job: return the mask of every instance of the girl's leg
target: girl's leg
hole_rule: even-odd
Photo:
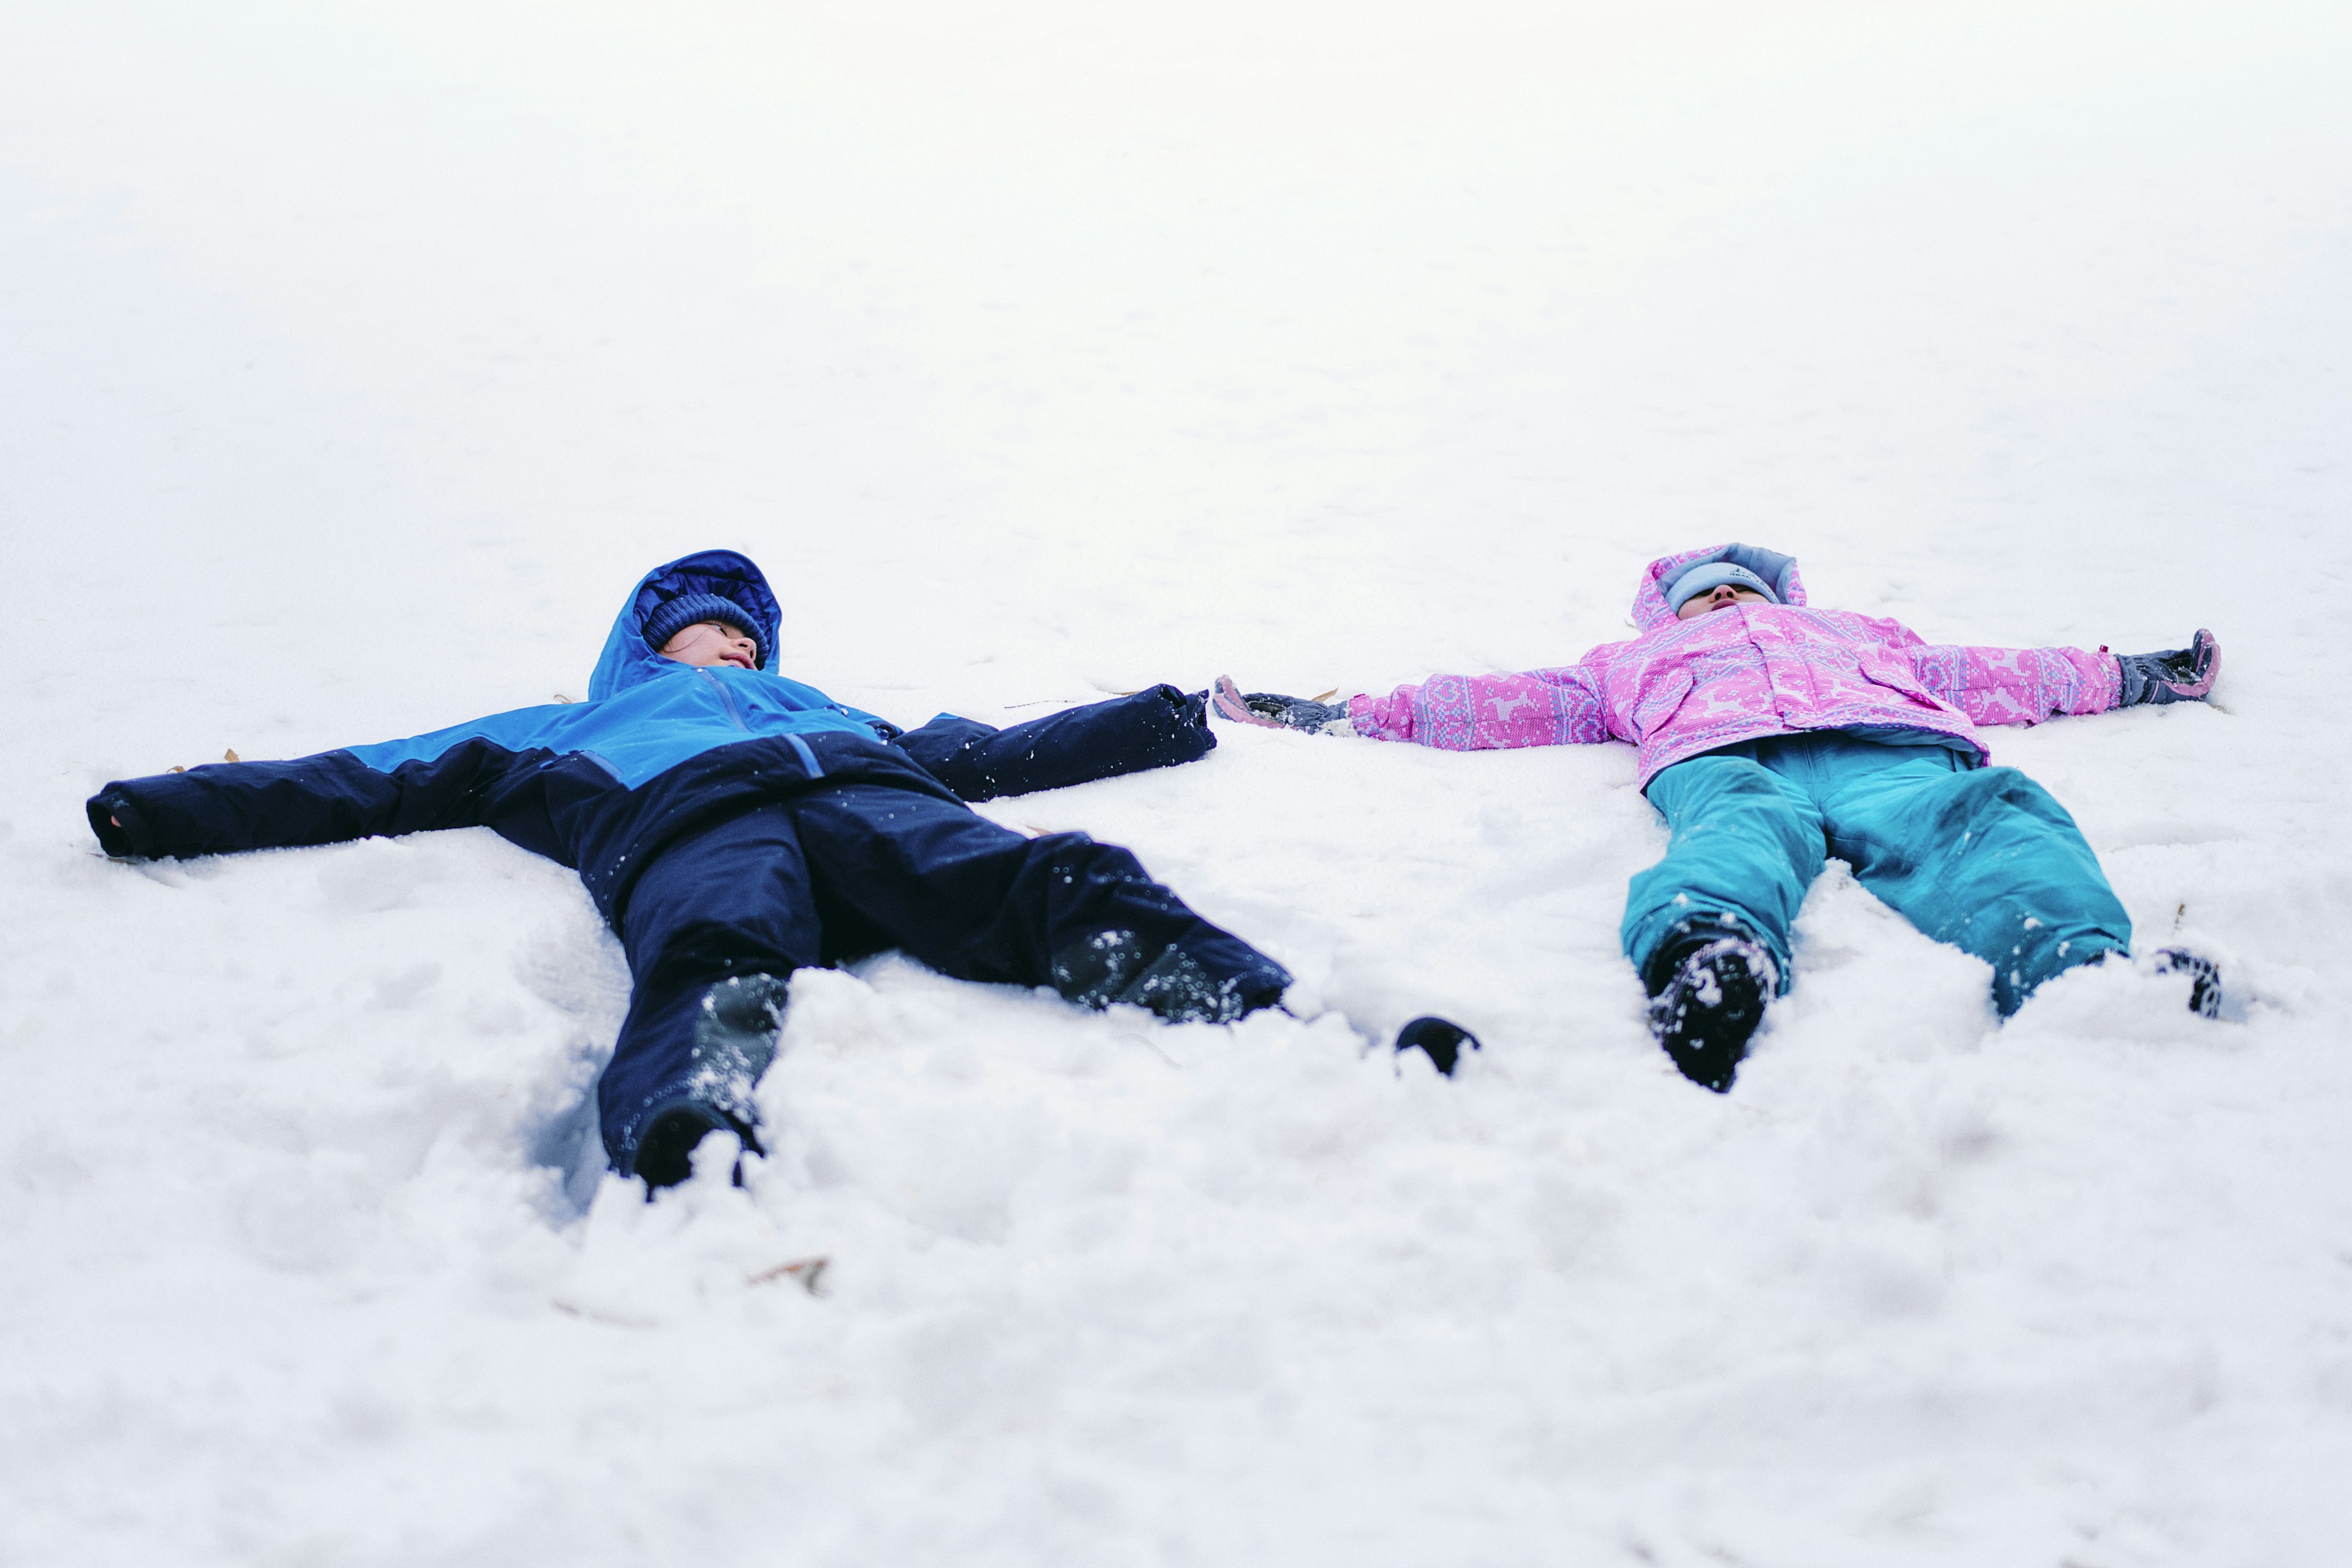
[[[1652,780],[1645,794],[1673,829],[1666,857],[1632,879],[1621,935],[1625,952],[1654,993],[1656,963],[1695,935],[1724,934],[1727,927],[1766,947],[1775,961],[1782,991],[1790,980],[1790,930],[1807,889],[1824,866],[1824,847],[1821,812],[1805,790],[1754,759],[1766,742],[1704,754],[1667,768]]]
[[[2131,922],[2072,817],[2042,786],[2013,768],[1959,769],[1958,759],[1938,748],[1884,748],[1848,739],[1843,752],[1821,757],[1831,851],[1852,863],[1860,880],[1930,937],[1958,946],[1994,966],[1993,996],[2001,1015],[2011,1014],[2038,985],[2063,971],[2129,947]]]

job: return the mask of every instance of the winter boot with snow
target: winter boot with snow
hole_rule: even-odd
[[[633,1173],[646,1183],[649,1201],[656,1191],[683,1184],[693,1175],[692,1152],[708,1134],[724,1130],[736,1132],[746,1152],[764,1152],[751,1126],[697,1102],[684,1101],[656,1112],[641,1135]],[[730,1176],[734,1185],[743,1184],[740,1158]]]
[[[1714,935],[1670,944],[1653,959],[1648,975],[1653,1000],[1648,1013],[1651,1030],[1683,1075],[1717,1093],[1727,1092],[1779,978],[1773,959],[1761,946],[1742,937]]]
[[[1398,1055],[1415,1048],[1424,1051],[1442,1076],[1452,1077],[1463,1050],[1475,1051],[1482,1047],[1476,1037],[1451,1021],[1436,1016],[1423,1016],[1409,1021],[1399,1032],[1393,1047]]]
[[[2222,1001],[2222,986],[2220,967],[2214,961],[2182,948],[2167,948],[2155,952],[2149,968],[2157,974],[2185,973],[2190,977],[2189,1009],[2208,1020],[2218,1017]]]
[[[778,975],[754,973],[729,977],[711,985],[700,1000],[688,1072],[674,1097],[651,1111],[639,1139],[631,1171],[646,1183],[648,1194],[684,1182],[692,1175],[691,1153],[707,1134],[724,1129],[735,1131],[746,1152],[762,1154],[752,1090],[774,1059],[787,998],[787,980]],[[732,1176],[739,1186],[743,1177],[739,1161]]]
[[[1198,959],[1180,946],[1171,945],[1145,963],[1145,944],[1135,931],[1122,930],[1099,932],[1055,954],[1050,971],[1055,987],[1069,1001],[1098,1011],[1118,1004],[1140,1006],[1166,1023],[1230,1023],[1260,1008],[1276,1005],[1290,976],[1266,960],[1264,968],[1220,978],[1212,974]]]

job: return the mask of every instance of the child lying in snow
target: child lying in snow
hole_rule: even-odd
[[[1197,916],[1124,849],[1073,833],[1028,838],[978,816],[963,804],[1193,760],[1213,747],[1202,700],[1165,686],[1000,731],[945,714],[909,732],[774,673],[781,609],[760,569],[733,552],[708,551],[667,563],[640,580],[613,626],[584,703],[520,710],[415,738],[278,763],[242,763],[110,784],[89,802],[89,823],[110,855],[190,856],[479,825],[574,868],[623,941],[635,984],[629,1010],[598,1091],[603,1135],[614,1168],[656,1187],[685,1180],[699,1139],[724,1127],[757,1150],[752,1087],[772,1058],[791,971],[897,946],[951,977],[1053,988],[1088,1007],[1133,1003],[1169,1021],[1228,1021],[1277,1003],[1292,977],[1276,963]],[[1409,1044],[1457,1045],[1468,1037],[1433,1019]]]
[[[2200,629],[2189,649],[2120,658],[2105,651],[1930,647],[1895,621],[1809,607],[1793,558],[1737,543],[1668,556],[1649,565],[1633,603],[1637,638],[1597,647],[1573,667],[1479,677],[1447,676],[1333,705],[1238,689],[1221,678],[1212,700],[1227,719],[1458,750],[1622,741],[1638,745],[1639,784],[1673,829],[1665,858],[1632,880],[1621,940],[1652,997],[1651,1028],[1685,1076],[1727,1091],[1770,994],[1790,985],[1790,925],[1828,853],[1850,861],[1859,880],[1924,931],[1992,963],[1994,1002],[2005,1016],[2055,973],[2128,950],[2130,922],[2071,817],[2042,788],[2013,769],[1990,767],[1977,724],[2031,724],[2051,716],[2207,699],[2219,665],[2216,641]],[[2219,974],[2209,960],[2169,949],[2151,966],[2191,973],[2191,1006],[2210,1016],[2220,1005]]]

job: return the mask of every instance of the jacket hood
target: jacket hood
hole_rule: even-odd
[[[661,657],[644,638],[646,618],[662,605],[683,595],[708,594],[725,598],[744,611],[746,626],[757,633],[762,651],[761,669],[774,673],[782,610],[762,573],[750,559],[730,550],[698,551],[655,568],[640,579],[616,617],[589,684],[589,699],[600,701],[680,666]]]
[[[1652,562],[1645,571],[1633,600],[1633,617],[1637,628],[1644,634],[1676,618],[1664,598],[1664,584],[1691,565],[1721,561],[1742,566],[1769,584],[1782,605],[1802,605],[1808,603],[1794,558],[1759,547],[1732,543],[1682,552]]]

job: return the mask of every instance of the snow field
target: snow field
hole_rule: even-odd
[[[2352,1419],[2351,1075],[2336,1012],[2352,881],[2341,822],[2352,237],[2343,18],[2324,6],[1201,7],[1162,13],[602,5],[307,8],[242,3],[0,16],[0,1563],[1041,1563],[2273,1564],[2336,1561]],[[1615,934],[1625,882],[1664,842],[1621,747],[1464,757],[1233,729],[1203,763],[986,806],[1002,822],[1113,839],[1349,1016],[1171,1029],[940,978],[893,956],[797,981],[783,1054],[762,1089],[772,1156],[647,1205],[600,1172],[588,1098],[627,995],[619,952],[570,874],[478,832],[132,868],[97,855],[79,803],[104,780],[215,756],[289,756],[577,695],[619,595],[646,564],[708,543],[746,549],[786,592],[792,672],[902,722],[947,708],[1001,723],[1161,679],[1304,692],[1562,661],[1618,635],[1641,563],[1678,545],[1738,536],[1798,553],[1816,600],[1901,617],[1931,639],[2169,647],[2210,625],[2226,648],[2219,700],[1994,736],[2078,816],[2148,944],[2178,937],[2229,965],[2232,1016],[2189,1018],[2179,981],[2081,973],[1996,1027],[1976,962],[1925,940],[1832,865],[1800,921],[1798,979],[1727,1099],[1684,1084],[1650,1042]],[[1369,1041],[1424,1009],[1460,1016],[1488,1042],[1451,1083]]]

